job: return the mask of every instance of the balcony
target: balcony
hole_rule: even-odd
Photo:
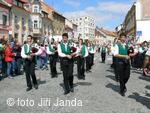
[[[33,28],[33,33],[36,34],[42,34],[42,32],[41,28]]]

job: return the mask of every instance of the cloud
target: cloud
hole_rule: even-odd
[[[131,6],[130,4],[121,3],[111,2],[103,2],[101,3],[102,2],[98,3],[99,10],[102,11],[106,11],[114,13],[126,13],[129,9]]]
[[[80,5],[80,0],[64,0],[64,3],[70,5],[74,7],[79,7]]]
[[[119,20],[120,16],[124,16],[128,11],[131,6],[130,4],[121,3],[115,2],[100,2],[95,6],[90,6],[85,8],[85,9],[72,12],[65,12],[64,15],[65,16],[68,18],[71,18],[79,16],[89,16],[94,18],[96,22],[97,25],[103,25],[103,23],[108,22],[112,22],[113,20],[113,23],[116,19],[116,21]]]

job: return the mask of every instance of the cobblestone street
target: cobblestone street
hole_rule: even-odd
[[[113,71],[110,67],[110,57],[107,58],[106,64],[100,63],[98,56],[96,56],[95,60],[95,64],[92,70],[92,73],[86,73],[86,81],[78,80],[75,76],[74,81],[75,91],[66,96],[63,95],[62,81],[62,74],[59,68],[59,62],[58,65],[58,70],[59,74],[58,78],[52,79],[48,71],[36,71],[37,79],[38,77],[39,89],[37,90],[33,89],[26,93],[26,80],[24,75],[17,76],[13,79],[9,79],[7,78],[1,81],[0,82],[0,113],[150,113],[150,92],[149,94],[150,87],[150,77],[142,77],[137,71],[133,70],[129,81],[127,85],[128,90],[125,98],[119,95],[119,85],[115,81]],[[82,106],[78,106],[78,104],[75,106],[68,106],[70,105],[62,106],[54,106],[54,103],[56,103],[57,99],[62,100],[73,100],[77,103],[82,101]],[[51,105],[39,106],[38,104],[41,100],[41,98],[49,98],[51,101]],[[13,97],[14,101],[11,106],[8,106],[8,99]],[[74,76],[76,73],[76,66],[74,66]],[[28,102],[34,101],[34,105]]]

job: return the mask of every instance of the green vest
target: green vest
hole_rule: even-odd
[[[53,49],[50,43],[48,46],[50,52],[54,52],[55,51],[54,48]]]
[[[119,54],[122,55],[128,55],[127,50],[128,52],[128,44],[126,44],[125,48],[123,47],[121,43],[118,43]]]
[[[26,55],[30,55],[31,53],[30,49],[31,50],[30,45],[29,48],[27,44],[25,44],[24,47],[24,51]]]
[[[106,47],[102,47],[102,53],[106,53]]]
[[[87,46],[83,45],[80,52],[81,56],[84,57],[86,53],[86,49],[85,51],[86,47]]]
[[[60,45],[62,53],[67,54],[65,55],[70,55],[71,53],[71,49],[69,45],[67,43],[67,48],[65,48],[65,46],[62,42]]]

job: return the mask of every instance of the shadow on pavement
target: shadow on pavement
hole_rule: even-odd
[[[114,73],[114,70],[108,69],[109,70],[105,70],[112,73]]]
[[[115,81],[116,81],[115,77],[116,76],[108,75],[106,77],[111,79]]]
[[[132,73],[141,74],[141,76],[143,72],[141,71],[133,70]]]
[[[88,82],[77,82],[76,85],[87,86],[89,86],[93,84],[89,82]]]
[[[139,79],[144,80],[148,82],[150,82],[150,77],[142,76],[140,76]]]
[[[132,93],[134,94],[128,96],[129,98],[134,99],[138,102],[142,104],[148,108],[150,109],[150,98],[147,98],[139,95],[139,94],[135,92],[136,93]]]
[[[149,97],[150,97],[150,93],[146,93],[146,96]]]
[[[64,85],[63,83],[58,84],[65,90]],[[77,87],[78,85],[77,84],[73,84],[73,87]]]
[[[120,87],[118,86],[120,85],[115,85],[111,83],[110,83],[105,86],[105,87],[109,88],[116,92],[119,92]]]
[[[148,86],[145,86],[145,88],[150,90],[150,85],[146,85]]]
[[[46,84],[46,83],[45,79],[44,81],[41,81],[39,78],[37,81],[39,85],[42,84]]]

